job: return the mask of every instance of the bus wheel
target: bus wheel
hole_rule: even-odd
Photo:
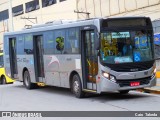
[[[74,94],[77,98],[83,98],[84,96],[84,92],[82,90],[82,86],[79,75],[77,74],[76,73],[73,77],[72,82],[72,90]]]
[[[24,84],[27,89],[31,89],[35,88],[35,84],[31,82],[30,75],[28,71],[25,71],[23,77],[23,82]]]
[[[0,82],[0,84],[6,84],[6,80],[5,76],[2,76]]]
[[[128,94],[129,92],[129,90],[123,90],[118,92],[121,94]]]

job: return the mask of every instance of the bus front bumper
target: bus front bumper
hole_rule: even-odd
[[[156,77],[154,76],[149,82],[148,84],[145,84],[137,86],[126,86],[120,87],[120,85],[115,82],[109,80],[103,77],[100,78],[102,78],[101,81],[101,86],[100,84],[101,88],[99,92],[110,92],[117,91],[128,90],[132,90],[140,88],[151,87],[156,85]]]

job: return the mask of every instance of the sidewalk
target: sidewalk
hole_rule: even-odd
[[[160,94],[160,78],[158,76],[157,81],[157,85],[153,87],[141,89],[138,89],[138,91],[148,93]]]

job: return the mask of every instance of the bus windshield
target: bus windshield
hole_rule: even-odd
[[[136,62],[140,62],[153,60],[153,47],[152,41],[153,43],[152,32],[149,30],[140,30],[136,31],[123,31],[119,32],[115,31],[102,31],[101,34],[101,43],[100,54],[101,60],[103,63],[114,64],[127,63]]]

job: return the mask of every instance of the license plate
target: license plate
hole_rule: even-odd
[[[140,84],[139,80],[138,82],[130,82],[130,86],[139,86]]]

